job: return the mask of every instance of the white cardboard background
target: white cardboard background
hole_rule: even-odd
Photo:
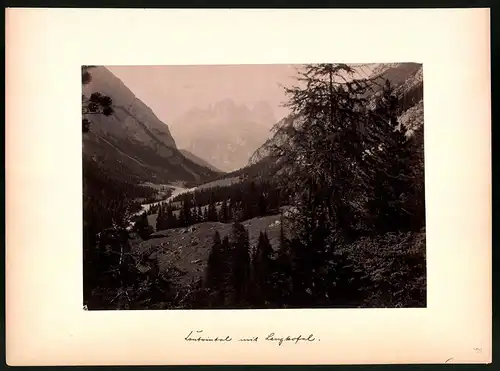
[[[9,365],[170,364],[443,363],[484,363],[491,360],[491,241],[489,9],[396,10],[164,10],[44,9],[8,9],[6,13],[6,100],[7,114],[6,139],[7,246],[6,259],[7,361]],[[428,277],[428,309],[212,311],[156,311],[86,312],[82,310],[81,188],[80,65],[306,63],[310,62],[419,62],[424,64]],[[286,335],[314,333],[321,341],[307,344],[278,346],[273,343],[187,343],[182,339],[194,329],[203,329],[207,335],[264,336],[271,332]]]

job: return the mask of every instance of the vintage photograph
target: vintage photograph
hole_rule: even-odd
[[[353,308],[421,308],[427,306],[425,204],[423,66],[419,63],[323,63],[298,65],[228,65],[82,66],[83,266],[83,303],[86,310]]]

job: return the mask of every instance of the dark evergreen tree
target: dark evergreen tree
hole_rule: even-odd
[[[292,273],[291,258],[290,243],[285,236],[284,231],[284,218],[281,216],[280,231],[280,243],[275,263],[275,268],[272,276],[274,284],[273,287],[272,302],[279,307],[290,305],[290,296],[292,292]]]
[[[181,222],[183,226],[188,226],[193,224],[192,207],[191,195],[187,194],[184,197],[184,198],[181,211],[182,211],[181,216],[182,214]]]
[[[134,229],[140,237],[141,239],[145,240],[149,238],[153,231],[153,228],[149,225],[146,213],[142,213],[138,218],[135,224]]]
[[[408,210],[410,217],[410,229],[414,231],[420,231],[425,225],[425,186],[424,155],[424,127],[422,126],[415,131],[410,139],[411,155],[409,160],[412,171],[410,175],[411,179],[411,187],[404,201],[405,201],[403,207]]]
[[[227,200],[223,200],[221,206],[219,213],[219,221],[223,223],[225,223],[229,221],[228,208]]]
[[[160,204],[158,207],[158,213],[156,221],[156,231],[160,231],[166,229],[167,221],[167,216],[164,211],[164,209]]]
[[[181,227],[185,227],[189,224],[187,224],[187,219],[185,213],[185,209],[183,208],[181,208],[179,212],[178,222],[178,226]]]
[[[210,252],[207,264],[206,272],[205,277],[205,287],[214,290],[223,290],[224,280],[224,275],[225,273],[223,268],[224,258],[224,253],[222,249],[222,243],[219,232],[216,231],[214,236],[212,248]]]
[[[271,153],[288,171],[282,174],[282,183],[288,194],[294,194],[293,203],[297,210],[293,218],[292,230],[294,235],[290,244],[292,271],[292,305],[322,305],[328,299],[325,292],[333,254],[333,246],[354,236],[358,211],[356,204],[362,197],[364,189],[359,180],[359,168],[362,162],[364,131],[363,125],[366,121],[366,97],[372,81],[353,77],[355,70],[344,64],[318,64],[305,66],[297,78],[301,84],[286,90],[292,115],[277,127],[278,134],[283,134],[287,139],[271,147]],[[279,207],[278,201],[273,207]],[[280,199],[277,195],[272,199]]]
[[[286,135],[287,140],[271,147],[271,151],[281,164],[290,170],[284,176],[283,183],[288,189],[288,193],[294,194],[300,200],[294,200],[299,209],[296,220],[300,225],[304,208],[308,209],[309,218],[316,219],[315,210],[323,205],[327,213],[326,220],[333,234],[341,234],[335,238],[346,237],[351,233],[354,227],[352,222],[356,213],[353,203],[363,191],[362,185],[357,181],[359,168],[363,151],[363,124],[366,120],[366,95],[370,90],[372,83],[366,79],[354,78],[354,69],[344,64],[318,64],[306,66],[299,74],[298,79],[301,85],[285,90],[290,99],[288,105],[293,113],[291,117],[280,124],[276,130]],[[299,225],[294,230],[305,229]]]
[[[238,222],[233,223],[231,235],[232,241],[231,263],[232,271],[231,283],[234,290],[233,304],[237,306],[241,306],[245,304],[247,300],[248,289],[248,285],[250,277],[250,266],[249,239],[248,232],[242,224]]]
[[[175,228],[179,228],[181,225],[179,216],[178,216],[174,213],[173,212],[173,217],[172,217],[175,227]]]
[[[246,191],[245,197],[243,199],[243,208],[242,213],[243,211],[242,219],[245,220],[250,219],[258,215],[258,193],[257,188],[254,181],[252,181]]]
[[[234,221],[235,219],[236,208],[236,204],[233,196],[229,199],[228,210],[228,221]]]
[[[170,228],[177,228],[178,226],[178,222],[176,217],[174,213],[171,205],[167,205],[166,207],[166,211],[167,227]]]
[[[102,94],[99,92],[94,92],[88,97],[82,94],[82,132],[85,133],[90,130],[91,120],[88,118],[92,115],[102,115],[109,116],[114,113],[112,106],[113,102],[111,98]],[[92,79],[91,75],[90,70],[93,66],[82,66],[82,85],[86,85],[90,83]]]
[[[264,192],[259,195],[258,207],[259,205],[259,216],[263,216],[267,214],[268,210],[268,200],[265,193]]]
[[[217,216],[217,212],[215,203],[216,202],[211,199],[209,205],[208,204],[207,220],[211,222],[216,222],[218,218]]]
[[[260,231],[258,242],[252,263],[252,268],[253,275],[252,279],[253,297],[254,304],[258,306],[266,306],[271,303],[273,292],[271,284],[272,275],[274,267],[273,266],[273,250],[266,232]]]
[[[202,210],[200,205],[198,205],[197,210],[197,222],[200,223],[204,221]]]
[[[218,302],[223,304],[225,306],[234,306],[235,300],[235,292],[234,287],[232,282],[233,278],[234,269],[233,260],[234,251],[228,235],[225,235],[222,241],[222,254],[224,258],[223,263],[222,274],[221,274],[223,282],[222,287],[220,287],[219,298]]]
[[[367,138],[370,145],[369,152],[364,155],[364,163],[365,172],[369,178],[369,193],[368,210],[371,223],[376,231],[382,232],[409,230],[411,226],[411,214],[405,207],[405,200],[411,197],[411,192],[413,185],[411,157],[411,144],[396,117],[399,110],[398,105],[398,99],[391,85],[387,79],[381,95],[377,100],[375,109],[371,114]]]

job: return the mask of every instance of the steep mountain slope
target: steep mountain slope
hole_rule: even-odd
[[[188,159],[179,151],[167,125],[160,121],[148,106],[136,97],[120,80],[104,67],[91,68],[92,79],[91,83],[83,87],[83,95],[88,96],[93,92],[98,92],[110,96],[113,100],[114,114],[108,117],[101,115],[91,116],[92,124],[90,132],[83,136],[83,156],[108,173],[113,174],[117,177],[126,176],[128,180],[139,181],[147,181],[163,183],[180,180],[185,181],[196,181],[213,176],[215,172]]]
[[[399,86],[404,84],[409,78],[413,78],[415,76],[420,72],[420,76],[422,76],[422,64],[416,63],[391,63],[389,64],[380,64],[375,67],[370,77],[375,78],[379,77],[383,79],[387,79],[394,85]]]
[[[250,108],[245,105],[238,105],[229,98],[205,109],[197,108],[189,111],[171,123],[172,131],[176,139],[178,146],[209,162],[222,171],[232,171],[246,165],[250,156],[262,143],[269,135],[269,130],[275,121],[272,109],[266,102],[259,102]]]
[[[186,158],[199,165],[203,166],[212,170],[215,172],[220,173],[222,174],[223,172],[207,162],[201,158],[195,155],[191,152],[187,150],[184,149],[180,149],[180,151]]]
[[[392,63],[390,64],[380,64],[376,66],[369,77],[378,80],[381,84],[386,78],[390,81],[399,97],[402,108],[402,112],[399,119],[409,135],[423,124],[423,68],[422,64],[414,63]],[[286,133],[282,131],[278,131],[265,141],[250,157],[249,164],[254,165],[258,163],[269,155],[269,147],[273,144],[278,144],[286,139]],[[368,99],[373,100],[380,93],[382,84],[375,86],[375,90]],[[290,116],[280,121],[287,120],[293,120]]]

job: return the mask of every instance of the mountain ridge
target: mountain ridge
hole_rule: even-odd
[[[189,151],[185,149],[180,149],[179,151],[187,158],[196,163],[200,165],[208,168],[218,173],[223,174],[224,172],[218,169],[217,168],[201,158],[195,155]]]
[[[138,98],[134,94],[123,82],[105,67],[95,67],[91,69],[92,78],[91,82],[83,87],[83,97],[97,91],[112,98],[114,113],[110,116],[97,115],[91,117],[92,123],[90,132],[83,136],[83,157],[93,160],[89,162],[102,168],[118,177],[125,177],[134,182],[149,181],[155,181],[163,183],[178,181],[196,182],[214,176],[216,172],[185,157],[179,150],[168,126],[164,123],[154,114],[153,110]]]

